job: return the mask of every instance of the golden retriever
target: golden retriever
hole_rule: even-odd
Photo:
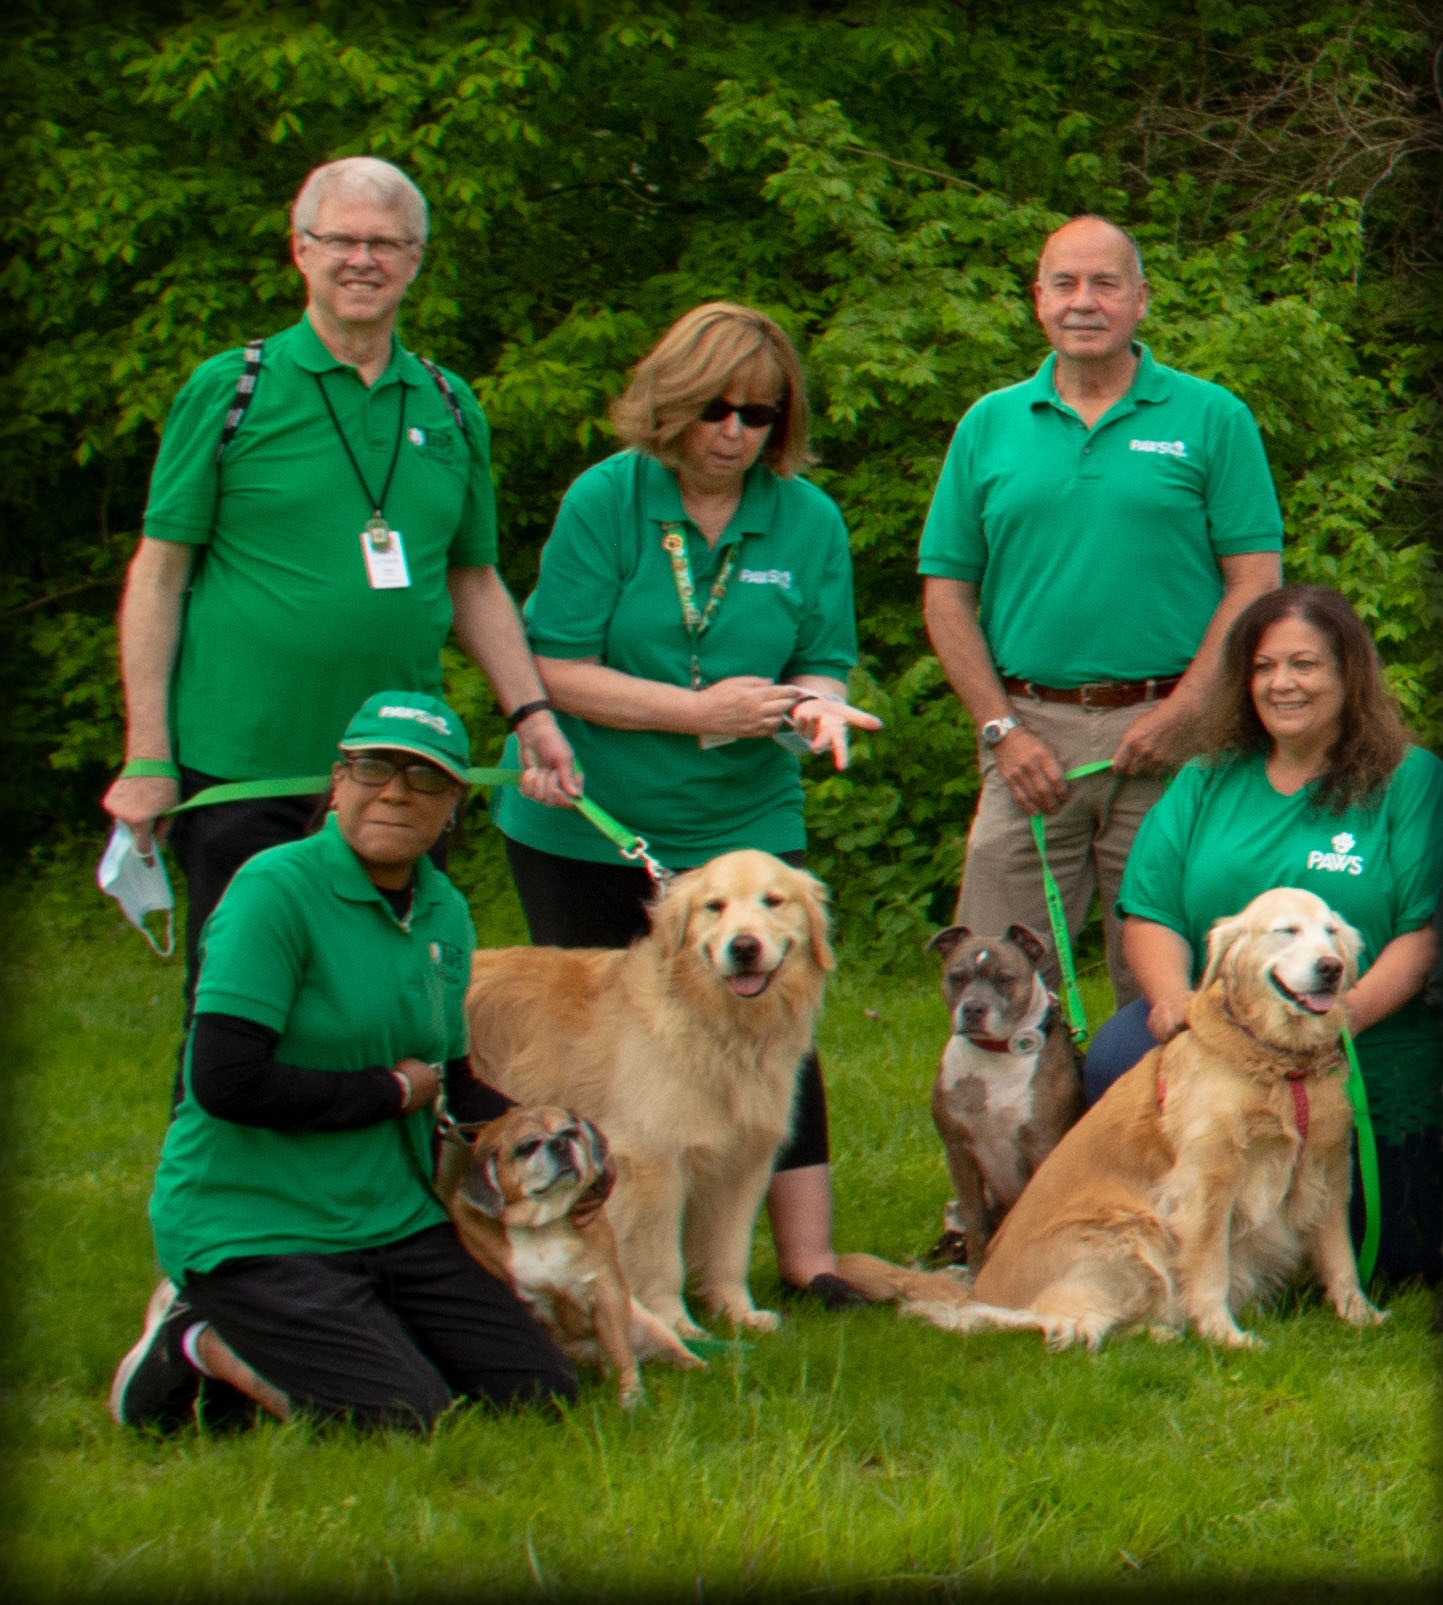
[[[1347,1223],[1352,1118],[1344,1087],[1341,993],[1355,980],[1359,938],[1318,896],[1286,887],[1266,892],[1210,930],[1207,967],[1190,1006],[1187,1028],[1124,1074],[1047,1157],[998,1231],[971,1288],[945,1275],[905,1270],[867,1255],[842,1256],[842,1277],[875,1297],[900,1298],[904,1310],[948,1329],[1023,1328],[1043,1331],[1050,1347],[1097,1346],[1113,1329],[1147,1327],[1157,1339],[1178,1335],[1190,1325],[1206,1338],[1232,1346],[1256,1346],[1260,1340],[1239,1328],[1234,1314],[1255,1292],[1271,1290],[1307,1263],[1341,1318],[1356,1327],[1383,1319],[1361,1290]]]
[[[828,939],[825,889],[815,878],[763,852],[738,850],[678,876],[651,905],[651,931],[625,950],[513,948],[476,952],[466,1004],[475,1073],[524,1103],[566,1105],[602,1129],[616,1161],[617,1181],[607,1206],[630,1293],[683,1338],[703,1335],[686,1308],[683,1286],[689,1274],[705,1307],[753,1330],[772,1330],[779,1317],[754,1306],[747,1283],[752,1235],[776,1153],[788,1135],[798,1065],[810,1046],[826,975],[835,965]]]

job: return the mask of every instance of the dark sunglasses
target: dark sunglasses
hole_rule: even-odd
[[[439,795],[448,791],[457,784],[454,777],[431,764],[419,761],[402,764],[387,758],[374,755],[350,755],[343,762],[351,779],[362,786],[374,789],[384,787],[398,772],[403,774],[408,788],[420,794]]]
[[[737,414],[745,428],[760,428],[772,426],[782,415],[783,408],[777,404],[749,402],[734,404],[718,396],[706,404],[698,414],[699,421],[710,423],[722,423],[733,413]]]

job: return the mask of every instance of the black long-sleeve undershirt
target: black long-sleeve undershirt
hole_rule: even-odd
[[[400,1085],[387,1065],[352,1071],[318,1070],[280,1063],[273,1057],[280,1033],[243,1017],[220,1013],[199,1013],[193,1018],[189,1091],[208,1114],[237,1124],[283,1131],[335,1131],[356,1129],[399,1116],[405,1100]],[[493,1119],[512,1106],[514,1100],[473,1076],[468,1060],[461,1056],[446,1063],[444,1081],[448,1111],[464,1124]]]

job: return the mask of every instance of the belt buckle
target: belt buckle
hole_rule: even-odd
[[[1078,687],[1080,705],[1087,711],[1101,711],[1101,705],[1092,702],[1092,695],[1094,688],[1093,683],[1084,683]]]

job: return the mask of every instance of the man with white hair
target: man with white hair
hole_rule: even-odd
[[[102,801],[147,852],[158,817],[180,800],[218,782],[258,781],[326,774],[351,711],[380,687],[441,693],[441,648],[450,630],[488,677],[521,740],[525,793],[552,804],[580,791],[570,748],[553,719],[512,598],[499,574],[488,426],[467,383],[409,352],[394,336],[398,308],[420,266],[428,232],[427,203],[407,175],[383,160],[354,156],[326,164],[309,174],[291,209],[291,255],[308,291],[304,317],[289,330],[204,362],[179,394],[169,416],[119,614],[121,668],[127,713],[126,764]],[[187,995],[193,986],[201,928],[237,867],[257,851],[304,834],[315,798],[260,798],[203,807],[178,816],[170,841],[188,885]]]
[[[1120,925],[1113,908],[1131,841],[1170,773],[1186,756],[1229,623],[1252,599],[1280,584],[1281,517],[1261,438],[1247,406],[1225,389],[1158,363],[1135,335],[1148,307],[1148,287],[1136,241],[1108,219],[1082,215],[1052,233],[1041,252],[1034,289],[1034,310],[1054,350],[1032,380],[984,395],[964,416],[953,438],[924,529],[920,558],[927,628],[941,665],[977,727],[982,785],[968,843],[956,920],[981,933],[999,933],[1016,921],[1045,933],[1048,917],[1031,816],[1047,815],[1047,850],[1073,934],[1081,927],[1095,888],[1101,892],[1110,974],[1119,1007],[1139,994],[1121,958]],[[1069,770],[1110,759],[1109,769],[1068,782]],[[1043,972],[1056,987],[1059,963],[1050,946]]]

